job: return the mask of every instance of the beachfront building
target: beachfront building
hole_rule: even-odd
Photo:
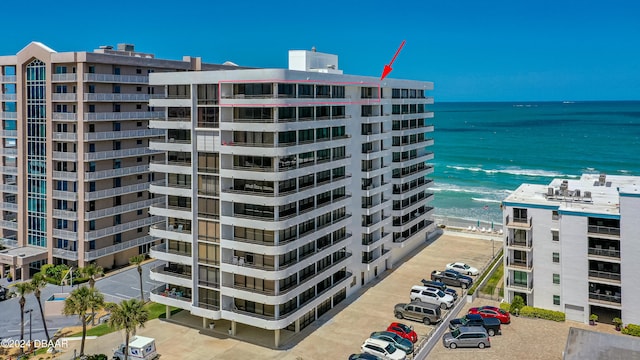
[[[637,285],[640,272],[640,244],[637,240],[640,232],[640,177],[584,174],[578,179],[561,180],[556,178],[548,185],[523,184],[503,201],[503,216],[506,235],[504,250],[505,298],[509,302],[518,294],[531,306],[565,312],[568,319],[587,323],[591,314],[596,314],[602,322],[610,322],[615,317],[621,317],[625,323],[640,323],[640,309],[637,305],[640,289]]]
[[[148,206],[164,204],[165,199],[153,196],[148,190],[150,185],[163,180],[162,175],[149,172],[149,162],[164,160],[164,150],[153,147],[153,140],[164,139],[165,129],[148,129],[148,121],[166,114],[147,105],[149,98],[164,88],[149,86],[148,79],[151,72],[215,69],[221,66],[202,64],[199,58],[186,57],[181,61],[156,59],[152,54],[136,52],[133,45],[103,46],[91,52],[57,52],[41,43],[33,42],[14,55],[0,57],[1,147],[2,162],[0,172],[2,177],[0,230],[3,244],[9,249],[0,252],[0,277],[9,274],[15,279],[27,279],[45,263],[83,266],[93,261],[107,269],[128,263],[129,256],[147,252],[149,247],[156,239],[149,235],[149,226],[162,222],[160,216],[149,216]]]
[[[164,217],[164,223],[151,227],[151,235],[167,240],[151,248],[151,256],[165,262],[151,271],[151,278],[165,284],[152,291],[152,301],[185,309],[202,320],[202,327],[215,326],[239,337],[262,330],[276,347],[293,334],[301,330],[424,243],[427,234],[434,229],[428,176],[432,171],[429,133],[433,131],[427,106],[433,101],[427,94],[433,83],[345,75],[338,68],[338,56],[311,51],[290,51],[288,69],[262,69],[152,74],[150,84],[165,87],[166,98],[151,99],[151,107],[165,110],[166,118],[150,121],[150,128],[167,130],[165,143],[152,146],[168,152],[164,163],[153,162],[150,169],[166,182],[152,185],[151,192],[167,202],[151,206],[151,215]]]

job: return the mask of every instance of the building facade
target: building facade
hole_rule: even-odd
[[[555,179],[548,186],[523,184],[503,201],[504,227],[507,231],[504,246],[505,299],[511,302],[515,295],[519,295],[531,306],[565,312],[568,319],[587,323],[591,314],[599,315],[599,321],[610,322],[615,317],[621,317],[625,323],[640,323],[640,311],[635,303],[640,293],[637,283],[639,268],[640,244],[637,240],[640,232],[640,224],[637,220],[640,213],[640,178],[631,176],[615,176],[583,174],[581,178],[567,180]]]
[[[0,252],[0,277],[10,273],[14,279],[26,279],[44,263],[83,266],[93,261],[107,269],[127,263],[130,256],[146,252],[155,239],[149,235],[149,227],[164,220],[158,216],[149,216],[148,209],[150,205],[160,205],[165,199],[154,198],[148,190],[151,185],[164,179],[149,171],[149,162],[164,160],[164,152],[151,146],[154,140],[164,139],[165,129],[148,129],[149,120],[164,116],[164,111],[156,111],[147,104],[158,88],[148,84],[149,74],[153,72],[226,68],[219,66],[202,64],[199,58],[186,57],[181,61],[155,59],[152,54],[135,52],[132,45],[104,46],[92,52],[57,52],[42,44],[33,42],[14,55],[0,57],[2,164],[2,216],[0,223],[2,243],[10,249]]]
[[[165,283],[150,294],[153,301],[185,309],[202,319],[203,326],[213,322],[236,334],[246,328],[261,329],[272,334],[276,347],[291,334],[295,334],[416,249],[434,227],[428,193],[432,139],[428,136],[433,130],[427,105],[434,101],[425,93],[433,88],[432,83],[344,75],[338,68],[337,56],[310,51],[290,51],[288,69],[262,69],[152,74],[150,84],[165,87],[165,98],[151,99],[151,107],[167,111],[164,119],[150,121],[150,128],[167,130],[164,143],[154,143],[151,148],[168,152],[163,163],[153,162],[150,169],[166,182],[152,185],[150,191],[167,202],[151,206],[150,213],[166,220],[151,227],[151,234],[166,241],[151,248],[151,256],[164,262],[150,271],[152,279]]]

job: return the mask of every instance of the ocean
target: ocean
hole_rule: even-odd
[[[429,191],[434,193],[435,220],[439,223],[454,225],[458,219],[463,219],[465,224],[480,222],[488,227],[491,222],[501,223],[500,202],[522,183],[547,184],[554,178],[577,178],[584,173],[599,173],[640,176],[640,101],[616,102],[554,102],[436,103],[430,107],[434,112],[434,161],[433,186]]]

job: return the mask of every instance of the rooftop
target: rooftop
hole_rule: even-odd
[[[595,174],[584,174],[578,179],[554,179],[547,185],[523,184],[503,201],[507,202],[546,206],[557,206],[559,210],[596,213],[603,214],[619,215],[620,194],[631,196],[640,196],[640,177],[634,176]]]
[[[570,328],[564,353],[563,360],[602,359],[636,359],[640,358],[640,339],[631,336],[623,335],[615,335],[576,328]]]

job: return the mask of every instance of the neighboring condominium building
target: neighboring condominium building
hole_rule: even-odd
[[[92,52],[57,52],[40,43],[33,42],[14,55],[0,57],[0,61],[2,162],[0,169],[2,177],[0,230],[3,244],[10,249],[0,253],[0,276],[10,273],[15,278],[28,278],[45,263],[79,266],[94,262],[106,268],[127,264],[130,256],[146,252],[155,239],[148,234],[149,226],[162,221],[161,217],[148,215],[148,206],[162,203],[164,198],[154,198],[148,191],[150,184],[162,180],[162,175],[149,173],[149,161],[164,159],[164,151],[148,147],[151,139],[164,139],[165,129],[148,129],[149,120],[164,116],[164,111],[157,111],[147,105],[157,88],[148,85],[148,75],[153,72],[216,69],[222,66],[201,64],[200,59],[187,57],[180,61],[159,60],[150,54],[135,52],[133,46],[121,44],[116,50],[106,45]]]
[[[214,320],[218,328],[234,334],[265,330],[277,346],[416,249],[434,228],[427,175],[432,172],[429,133],[433,131],[427,106],[434,101],[424,93],[433,87],[432,83],[345,75],[338,69],[337,56],[310,51],[290,51],[288,69],[262,69],[152,74],[150,84],[166,86],[165,99],[151,99],[151,107],[166,109],[166,119],[150,121],[150,128],[167,130],[165,143],[153,143],[151,148],[169,152],[164,162],[153,161],[151,168],[165,183],[152,185],[150,191],[167,202],[151,206],[150,212],[167,220],[151,227],[151,235],[167,240],[151,248],[151,256],[167,262],[151,270],[151,278],[166,284],[152,291],[151,300],[185,309],[202,318],[203,326]]]
[[[531,306],[565,312],[568,319],[587,323],[591,314],[599,315],[600,321],[609,322],[615,317],[620,317],[626,323],[640,323],[640,308],[636,303],[640,295],[638,284],[640,245],[638,235],[640,231],[640,177],[595,175],[583,174],[581,178],[567,180],[555,179],[548,186],[542,185],[523,184],[503,201],[504,226],[507,231],[504,248],[505,299],[511,302],[515,295],[519,295]]]

